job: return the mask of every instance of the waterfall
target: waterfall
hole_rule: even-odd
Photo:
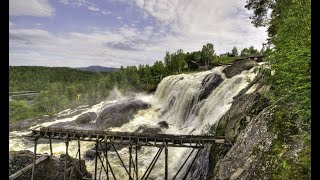
[[[231,78],[227,78],[222,71],[226,66],[220,66],[208,71],[195,73],[174,75],[166,77],[160,82],[154,95],[148,95],[141,93],[129,98],[140,99],[152,105],[151,108],[139,111],[130,122],[126,123],[119,127],[110,128],[111,131],[125,131],[132,132],[138,129],[140,126],[145,125],[152,127],[158,127],[157,122],[166,121],[169,125],[169,129],[162,129],[162,133],[175,134],[192,134],[197,135],[205,132],[205,126],[214,124],[228,111],[231,106],[234,97],[252,81],[256,75],[253,68]],[[111,106],[124,100],[129,97],[121,96],[117,90],[110,94],[115,97],[86,109],[80,114],[70,117],[40,124],[25,130],[10,132],[9,137],[9,150],[20,150],[27,149],[33,152],[33,143],[25,139],[19,138],[20,135],[28,133],[31,129],[49,126],[61,122],[72,122],[80,115],[87,112],[94,112],[98,114],[107,106]],[[184,148],[169,148],[169,178],[172,178],[178,170],[192,149]],[[157,153],[157,148],[147,147],[142,147],[139,151],[139,174],[142,176],[153,157]],[[153,179],[162,179],[164,171],[164,154],[163,152],[149,177]],[[128,177],[113,152],[109,152],[109,161],[115,164],[113,168],[117,177]],[[54,142],[53,145],[53,151],[55,155],[65,153],[65,143]],[[207,163],[209,149],[208,146],[200,155],[200,160]],[[95,143],[87,142],[82,142],[82,153],[93,147]],[[38,153],[49,152],[48,144],[38,144]],[[128,149],[124,148],[119,151],[119,154],[124,154],[123,161],[128,163]],[[86,161],[87,168],[90,173],[94,172],[94,161]],[[206,168],[192,170],[202,176],[201,177],[205,177]],[[78,148],[76,142],[71,142],[69,146],[70,150]],[[76,156],[76,151],[72,151],[68,153],[72,156]],[[63,113],[69,113],[69,110]],[[192,177],[198,179],[199,177]]]

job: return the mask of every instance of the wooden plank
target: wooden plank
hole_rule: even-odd
[[[9,177],[10,180],[13,180],[19,177],[25,173],[32,169],[33,164],[29,164],[29,165],[18,171],[10,176]],[[49,157],[50,156],[46,155],[44,156],[43,156],[36,160],[35,165],[39,164],[40,163],[49,158]]]

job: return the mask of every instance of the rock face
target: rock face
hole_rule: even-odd
[[[227,67],[223,70],[223,74],[224,72],[226,76],[228,78],[230,78],[241,73],[244,70],[248,70],[257,65],[258,63],[256,61],[252,60],[242,60],[240,61],[236,61],[231,65]]]
[[[241,96],[234,100],[231,107],[228,112],[223,115],[219,121],[217,126],[220,127],[221,132],[219,133],[224,134],[225,137],[231,141],[235,141],[237,137],[237,135],[241,133],[246,127],[247,124],[261,111],[268,106],[268,102],[267,101],[263,96],[258,93],[253,93],[251,94],[245,94]]]
[[[134,118],[134,114],[135,114],[140,110],[149,108],[151,105],[141,100],[128,100],[130,101],[123,102],[106,107],[99,115],[97,119],[96,120],[96,125],[97,127],[102,129],[112,127],[118,127],[128,122],[132,119]]]
[[[76,124],[84,124],[96,119],[97,117],[96,113],[94,112],[90,112],[82,114],[75,120],[76,122]]]
[[[238,140],[232,147],[228,152],[223,159],[219,160],[215,167],[214,171],[215,177],[211,179],[254,179],[255,175],[254,173],[256,168],[260,168],[260,158],[264,152],[268,151],[275,136],[274,134],[268,131],[268,121],[272,118],[273,114],[271,108],[264,110],[250,122],[245,130],[239,135]],[[264,179],[268,179],[266,175]]]
[[[63,179],[64,175],[64,170],[66,155],[62,155],[59,157],[54,157],[50,158],[39,164],[35,168],[35,179],[43,179],[50,180]],[[24,151],[9,152],[9,176],[33,162],[33,152],[26,150],[22,150]],[[80,175],[76,168],[71,165],[77,163],[78,167],[79,166],[78,162],[79,161],[69,156],[68,155],[67,174],[69,178],[71,173],[71,179],[74,180],[80,179]],[[87,172],[85,163],[82,159],[81,164],[81,171],[87,178],[92,177],[92,175]],[[29,171],[16,179],[20,180],[31,179],[31,171]]]

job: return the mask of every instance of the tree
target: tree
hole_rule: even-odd
[[[178,67],[178,73],[181,73],[186,64],[184,57],[184,54],[182,49],[179,49],[176,54],[177,61]]]
[[[193,59],[196,63],[200,63],[201,61],[201,51],[195,51],[197,52],[192,52],[192,55]]]
[[[233,56],[238,56],[238,51],[236,47],[234,46],[231,53]]]
[[[246,48],[244,48],[241,52],[240,56],[242,57],[245,56],[249,55],[249,50]]]
[[[30,106],[24,101],[20,100],[16,101],[17,100],[11,100],[13,101],[9,101],[9,121],[12,122],[25,119],[31,117],[35,116],[36,114],[33,108]]]
[[[201,60],[204,65],[208,67],[210,62],[212,61],[213,57],[215,50],[214,52],[214,48],[213,44],[209,43],[208,42],[205,46],[204,44],[201,52]]]
[[[255,27],[266,26],[268,25],[269,21],[268,14],[268,10],[273,7],[276,1],[274,0],[247,0],[247,4],[245,6],[248,10],[252,10],[254,11],[254,15],[249,18],[252,19],[252,23]]]
[[[250,46],[248,50],[249,55],[252,54],[256,54],[260,52],[252,46]]]
[[[166,54],[164,58],[165,66],[169,73],[172,72],[173,68],[172,64],[172,60],[171,57],[172,57],[169,52],[170,51],[166,51]]]
[[[156,61],[152,67],[152,70],[153,76],[158,77],[160,79],[162,79],[165,75],[166,71],[165,73],[165,68],[162,62],[163,61]]]

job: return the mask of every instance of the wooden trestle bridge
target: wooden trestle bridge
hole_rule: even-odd
[[[76,157],[80,161],[75,165],[77,170],[82,177],[81,179],[89,179],[81,175],[81,147],[80,141],[91,141],[95,142],[95,171],[93,175],[94,180],[101,179],[101,170],[100,175],[97,173],[98,159],[106,176],[104,178],[109,179],[109,173],[115,180],[116,178],[113,171],[111,162],[108,159],[108,154],[107,145],[110,144],[114,150],[128,176],[129,180],[147,179],[155,165],[163,149],[165,153],[164,164],[164,179],[168,180],[168,147],[194,148],[187,157],[175,175],[172,179],[176,179],[178,175],[194,151],[197,151],[189,166],[187,168],[182,179],[186,179],[187,176],[201,149],[209,144],[222,143],[227,143],[224,137],[196,135],[184,135],[162,134],[153,134],[124,132],[116,132],[93,130],[79,130],[55,128],[42,128],[39,130],[32,130],[32,133],[26,136],[34,140],[34,151],[33,164],[28,166],[30,170],[32,166],[32,180],[34,179],[34,172],[36,165],[41,160],[37,159],[37,143],[39,138],[49,139],[50,152],[50,156],[53,156],[52,148],[52,144],[51,140],[60,140],[65,142],[66,146],[66,158],[68,155],[68,147],[70,141],[78,141],[78,148]],[[138,175],[138,148],[141,146],[151,146],[159,148],[156,154],[143,175]],[[127,168],[114,145],[124,145],[129,147],[129,164]],[[65,159],[64,180],[68,179],[68,175],[67,170],[67,158]],[[98,154],[98,145],[102,148],[103,143],[106,147],[102,149],[102,154]],[[9,177],[12,179],[19,177],[19,172],[18,172]],[[135,154],[134,156],[131,149],[135,148]],[[47,158],[42,158],[43,160]]]

